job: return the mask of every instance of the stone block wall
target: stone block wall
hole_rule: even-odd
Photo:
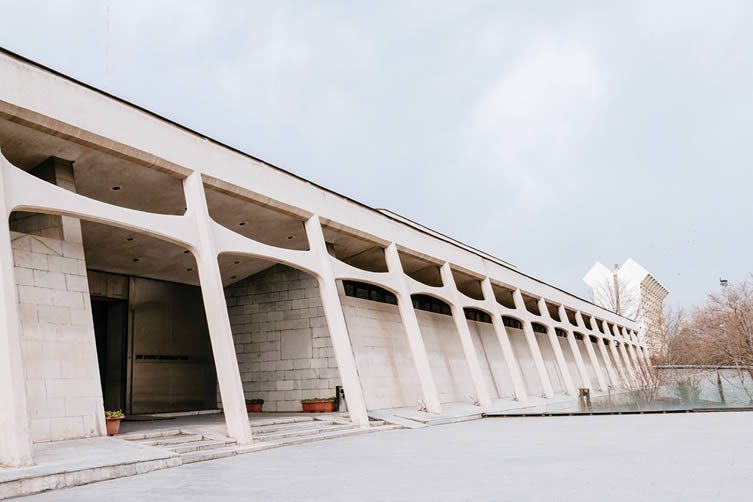
[[[378,409],[408,406],[415,407],[422,395],[419,381],[408,342],[397,306],[353,297],[346,297],[343,291],[339,291],[356,364],[359,374],[367,409]]]
[[[82,243],[11,232],[15,266],[15,276],[18,289],[22,347],[33,441],[38,442],[103,435],[105,427],[96,348]]]
[[[523,330],[517,328],[505,327],[514,353],[517,359],[529,396],[542,396],[543,392],[540,384],[536,367],[528,342]]]
[[[340,297],[367,406],[370,409],[401,407],[416,407],[422,395],[414,363],[397,306],[353,297],[346,297],[341,290]],[[460,340],[451,316],[420,310],[415,310],[441,402],[470,402],[470,395],[476,395]],[[468,322],[489,393],[495,398],[500,394],[498,387],[503,388],[502,395],[511,395],[511,385],[502,353],[491,325],[473,321]],[[486,353],[487,346],[492,348]]]
[[[260,398],[265,400],[264,411],[301,411],[300,399],[335,396],[335,386],[340,384],[339,373],[322,307],[318,284],[313,276],[283,265],[276,265],[228,287],[225,292],[240,370],[246,398]]]

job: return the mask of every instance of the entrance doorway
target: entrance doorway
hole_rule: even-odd
[[[106,410],[121,410],[128,415],[133,415],[217,409],[217,384],[211,346],[200,288],[192,285],[93,271],[89,271],[92,312],[104,405]]]
[[[91,297],[92,311],[101,385],[105,410],[126,410],[126,403],[127,359],[128,345],[128,302],[124,300],[95,297]]]

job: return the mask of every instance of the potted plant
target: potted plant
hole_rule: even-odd
[[[327,398],[319,398],[305,399],[301,400],[303,412],[336,412],[336,405],[337,397],[329,397]]]
[[[246,406],[247,412],[253,412],[258,413],[262,411],[262,406],[265,400],[261,399],[246,399]]]
[[[105,411],[106,424],[106,428],[108,436],[112,436],[116,435],[119,431],[121,421],[125,416],[120,409],[113,411]]]

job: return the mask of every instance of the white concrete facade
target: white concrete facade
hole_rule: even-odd
[[[622,386],[636,385],[637,359],[628,354],[642,353],[636,323],[518,271],[509,264],[400,219],[367,207],[251,157],[214,142],[142,110],[7,53],[0,53],[0,118],[25,127],[20,134],[52,136],[76,148],[102,152],[180,180],[185,210],[180,214],[161,214],[109,203],[63,189],[31,175],[2,156],[0,160],[0,208],[6,211],[0,230],[0,306],[4,329],[0,331],[0,435],[0,465],[18,465],[31,462],[35,400],[29,384],[34,357],[24,353],[22,319],[28,303],[20,294],[28,274],[15,268],[8,217],[15,211],[50,214],[102,224],[185,249],[195,259],[228,434],[242,444],[251,441],[244,400],[246,395],[229,311],[219,259],[231,255],[281,264],[309,274],[317,284],[320,306],[329,336],[326,357],[336,365],[353,423],[368,427],[368,408],[422,401],[429,411],[439,411],[443,402],[472,399],[482,407],[507,394],[525,402],[528,395],[553,396],[556,390],[570,394],[576,389],[570,369],[575,361],[582,386],[603,388],[618,375],[603,369],[588,336],[605,340],[618,363]],[[261,242],[222,225],[210,213],[207,191],[212,187],[300,219],[308,249],[291,249]],[[368,270],[334,257],[325,232],[340,231],[376,244],[387,265],[383,271]],[[342,297],[342,280],[374,284],[396,295],[397,305],[362,309],[358,301]],[[364,347],[369,347],[372,340],[388,345],[400,360],[388,375],[364,372]],[[409,255],[435,264],[442,285],[428,285],[405,272],[399,261]],[[417,295],[435,297],[450,306],[451,316],[413,311],[411,297]],[[88,425],[81,435],[102,434],[103,410],[82,405],[81,422]],[[466,308],[489,314],[491,323],[466,321]],[[566,333],[573,357],[570,363],[555,334],[558,329]],[[471,278],[478,297],[469,297],[467,286],[456,281],[455,272]],[[371,381],[390,380],[391,390],[381,395],[372,392]],[[59,430],[67,414],[46,416],[50,430]],[[496,291],[510,291],[514,303],[506,305],[496,298]],[[97,366],[90,356],[82,366],[69,359],[61,363],[73,368]],[[520,321],[522,330],[504,326],[502,316]],[[543,310],[535,315],[525,301],[531,297]],[[585,336],[585,350],[572,337],[575,330]],[[546,327],[547,334],[533,332],[533,323]],[[50,433],[45,439],[54,440],[68,436]],[[559,320],[547,314],[550,307],[559,313]],[[58,397],[71,400],[75,389]],[[95,388],[88,398],[101,401]]]

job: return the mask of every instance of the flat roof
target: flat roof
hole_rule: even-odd
[[[324,191],[346,200],[390,220],[409,227],[417,231],[439,240],[510,270],[527,278],[591,305],[601,310],[631,322],[635,321],[604,308],[571,292],[520,271],[517,267],[504,260],[484,252],[407,218],[387,210],[375,208],[319,184],[290,171],[266,161],[236,147],[229,145],[143,107],[82,81],[0,46],[0,52],[73,83],[125,105],[216,145],[290,176]]]

